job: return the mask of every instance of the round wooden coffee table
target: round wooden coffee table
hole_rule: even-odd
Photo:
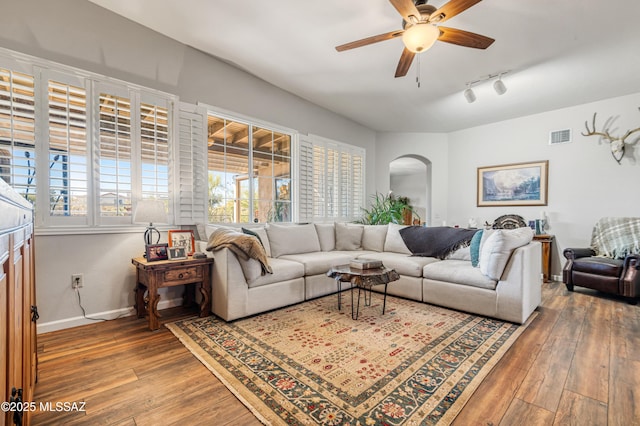
[[[394,269],[390,269],[385,267],[369,269],[361,269],[353,268],[348,265],[340,265],[332,267],[327,273],[327,276],[335,279],[338,287],[338,309],[341,310],[342,288],[342,282],[351,282],[351,299],[352,319],[358,319],[361,292],[364,292],[365,302],[365,306],[370,306],[371,302],[371,293],[373,285],[384,285],[384,293],[382,314],[384,315],[386,306],[387,287],[390,282],[398,280],[400,276]],[[354,311],[353,291],[356,287],[358,290],[358,297],[357,304]]]

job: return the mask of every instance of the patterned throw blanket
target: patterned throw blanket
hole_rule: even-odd
[[[593,230],[591,242],[591,248],[597,253],[595,255],[612,258],[623,259],[629,254],[636,253],[640,253],[640,217],[606,217],[599,220],[596,224]]]
[[[239,257],[246,260],[250,258],[257,260],[261,265],[262,270],[261,275],[268,273],[273,273],[272,269],[268,263],[265,249],[257,238],[231,229],[223,228],[217,228],[210,236],[206,250],[209,251],[215,251],[226,247]]]
[[[443,259],[450,253],[469,244],[477,229],[469,229],[446,227],[432,227],[408,226],[399,231],[401,236],[407,247],[414,256],[435,257]]]

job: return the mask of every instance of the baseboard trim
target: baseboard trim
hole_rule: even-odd
[[[551,275],[552,280],[558,282],[562,282],[562,275]]]
[[[92,318],[96,318],[96,320],[88,319],[81,316],[69,318],[37,324],[37,334],[41,334],[61,330],[113,319],[134,315],[136,314],[134,307],[128,307],[115,310],[93,313],[88,313],[87,317]],[[182,305],[184,299],[180,298],[174,298],[176,299],[164,300],[159,301],[158,305],[158,309],[165,309]]]

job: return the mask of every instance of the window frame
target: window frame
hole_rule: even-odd
[[[247,164],[250,170],[253,164],[253,132],[254,128],[258,128],[267,130],[277,133],[283,133],[290,136],[291,151],[289,156],[290,164],[290,199],[291,217],[289,221],[282,223],[293,223],[298,221],[298,202],[297,185],[293,184],[298,166],[298,148],[299,132],[293,129],[237,113],[218,107],[199,102],[197,106],[202,107],[206,110],[206,120],[210,116],[246,125],[249,127],[248,132],[249,143]],[[206,216],[206,223],[217,224],[221,223],[228,224],[255,224],[254,220],[254,212],[252,208],[249,209],[249,222],[209,222],[208,213]],[[247,175],[249,187],[249,205],[253,206],[256,201],[254,198],[254,179],[249,179]],[[208,200],[208,190],[205,198]],[[209,171],[207,165],[207,176]],[[275,189],[273,195],[275,198]]]
[[[141,103],[147,103],[167,108],[168,130],[168,214],[169,224],[166,229],[175,223],[176,190],[175,175],[179,173],[174,169],[180,166],[174,161],[178,139],[178,96],[106,76],[13,51],[0,47],[0,67],[32,76],[34,80],[34,113],[36,144],[36,164],[39,171],[44,170],[43,164],[49,164],[49,80],[84,88],[86,92],[87,186],[87,214],[82,216],[60,216],[50,215],[49,207],[50,175],[48,169],[45,177],[40,174],[36,180],[36,205],[34,217],[36,235],[79,234],[89,234],[119,232],[138,232],[143,226],[132,222],[136,204],[142,197],[142,170],[140,117]],[[99,143],[99,95],[101,87],[112,88],[119,94],[125,94],[130,98],[132,125],[131,136],[132,162],[131,213],[114,221],[100,217],[99,194],[99,169],[97,148]]]

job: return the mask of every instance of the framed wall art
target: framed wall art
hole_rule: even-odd
[[[477,167],[477,207],[492,206],[540,206],[547,205],[548,175],[548,160],[536,162],[510,164],[486,167]]]
[[[179,247],[184,248],[188,256],[192,256],[195,251],[195,244],[194,235],[193,231],[189,230],[169,230],[168,233],[169,247]]]

